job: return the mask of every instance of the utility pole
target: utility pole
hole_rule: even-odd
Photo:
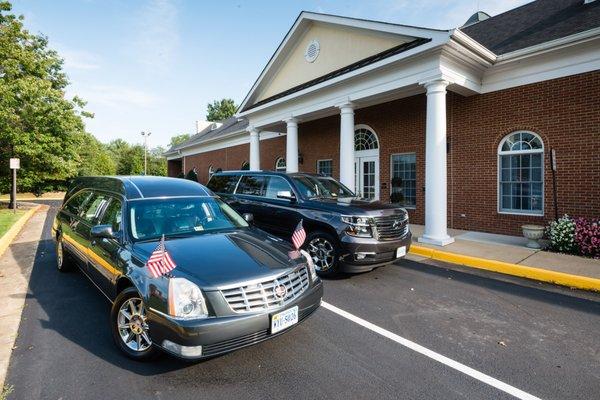
[[[151,135],[151,132],[146,132],[142,131],[141,134],[144,138],[144,174],[146,177],[147,173],[147,151],[148,147],[147,142],[148,137]]]

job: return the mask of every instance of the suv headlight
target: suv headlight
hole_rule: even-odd
[[[304,257],[306,260],[311,277],[313,282],[317,280],[317,275],[313,260],[309,253],[305,250],[300,250],[300,252]]]
[[[349,235],[359,237],[373,237],[372,232],[371,225],[370,221],[371,219],[367,217],[351,216],[342,215],[341,218],[343,222],[349,225],[346,230]]]
[[[206,303],[200,288],[185,278],[170,278],[169,283],[169,295],[168,299],[169,305],[169,315],[177,318],[188,319],[196,319],[208,317],[208,313]]]

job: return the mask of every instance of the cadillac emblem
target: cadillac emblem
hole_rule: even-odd
[[[287,293],[287,289],[285,285],[281,284],[278,284],[274,286],[273,291],[275,298],[279,299],[281,300],[285,298]]]

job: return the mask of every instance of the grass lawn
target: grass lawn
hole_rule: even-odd
[[[23,193],[17,193],[17,200],[21,200],[23,201],[37,199],[43,200],[44,199],[54,199],[63,198],[66,192],[49,192],[45,193],[40,197],[36,197],[33,193],[25,192]],[[10,194],[0,194],[0,201],[8,201],[10,197]]]
[[[13,213],[13,210],[9,209],[0,209],[0,237],[4,236],[4,235],[12,226],[26,211],[22,210],[17,210],[16,214]]]

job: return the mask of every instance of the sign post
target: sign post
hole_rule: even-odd
[[[20,169],[20,159],[18,158],[10,158],[10,168],[12,171],[12,199],[13,213],[16,213],[17,205],[17,198],[16,200],[17,194],[16,186],[17,184],[17,170]]]

